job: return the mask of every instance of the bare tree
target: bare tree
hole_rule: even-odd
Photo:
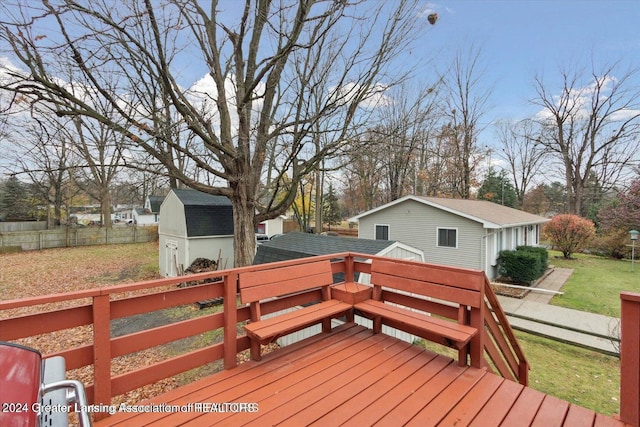
[[[466,52],[461,51],[457,53],[449,70],[443,77],[445,88],[443,92],[442,105],[445,124],[442,137],[446,139],[451,146],[455,167],[452,171],[457,171],[455,186],[456,197],[467,199],[471,197],[471,189],[476,179],[477,166],[482,161],[483,153],[479,148],[477,139],[479,134],[483,129],[483,125],[480,121],[487,111],[491,89],[482,87],[482,80],[485,75],[480,63],[480,50],[472,47]]]
[[[75,168],[73,150],[73,139],[66,130],[72,126],[69,119],[58,118],[51,115],[40,115],[36,111],[33,118],[27,121],[20,121],[20,126],[13,126],[14,132],[9,148],[5,152],[12,161],[10,168],[13,175],[28,175],[34,190],[45,203],[53,206],[53,216],[47,207],[47,218],[48,226],[57,225],[61,223],[65,209],[68,217],[69,202],[78,193],[79,189],[71,183]]]
[[[383,172],[386,177],[386,203],[395,200],[406,194],[410,189],[409,185],[415,178],[419,148],[426,144],[427,138],[436,121],[434,88],[422,89],[417,89],[402,85],[390,94],[387,104],[380,109],[379,125],[372,132],[378,142],[372,149],[376,150],[382,154]]]
[[[523,120],[516,123],[506,122],[499,122],[496,126],[496,132],[498,140],[500,144],[498,155],[506,161],[509,172],[513,181],[516,194],[518,201],[518,207],[524,206],[524,199],[534,180],[539,174],[544,163],[546,152],[543,146],[537,143],[537,133],[536,124],[530,120]]]
[[[354,215],[373,208],[383,204],[383,183],[384,179],[382,155],[378,150],[372,148],[372,136],[370,132],[366,132],[351,141],[349,145],[350,149],[344,156],[343,162],[343,184],[345,188],[345,201],[350,214]]]
[[[81,180],[94,184],[85,188],[92,197],[100,202],[101,210],[101,225],[106,228],[112,227],[111,212],[111,186],[122,167],[123,147],[125,136],[104,124],[85,117],[75,116],[73,120],[75,135],[74,149],[82,162],[76,169]]]
[[[55,105],[58,115],[88,116],[123,133],[133,147],[149,153],[166,167],[170,176],[195,189],[229,197],[234,213],[236,266],[250,264],[254,255],[254,226],[259,222],[283,213],[293,201],[298,182],[344,142],[361,104],[397,78],[389,74],[388,65],[425,25],[417,17],[418,3],[406,0],[393,3],[317,2],[310,0],[272,2],[248,0],[222,15],[216,0],[206,9],[196,0],[166,0],[161,3],[148,0],[118,2],[98,0],[87,5],[72,0],[44,1],[40,7],[26,0],[20,9],[4,7],[2,15],[9,17],[0,26],[0,37],[10,46],[14,57],[28,70],[23,73],[7,70],[13,81],[1,85],[15,93]],[[261,200],[262,178],[267,153],[274,140],[288,144],[279,163],[281,172],[271,199]],[[198,100],[179,84],[181,60],[207,68],[214,90],[200,91]],[[306,76],[322,74],[326,94],[321,108],[309,109],[306,98],[313,82],[298,74],[300,58],[309,58]],[[163,129],[170,116],[162,111],[172,109],[199,141],[199,147],[185,147],[183,135],[176,139]],[[340,126],[326,130],[334,134],[320,151],[305,151],[314,125],[329,117]],[[217,186],[201,183],[175,166],[175,152],[192,162],[196,168],[219,179]],[[100,114],[86,98],[86,92],[108,101],[120,114],[117,119]],[[321,43],[336,48],[329,68],[315,60]],[[58,64],[74,70],[72,86],[59,80]],[[153,83],[160,90],[152,95],[146,88]],[[54,22],[58,27],[51,33]]]
[[[537,142],[551,153],[560,164],[566,183],[569,213],[584,215],[583,202],[584,190],[592,176],[604,191],[613,188],[623,175],[632,172],[630,166],[640,161],[640,140],[638,136],[640,129],[640,88],[633,86],[631,79],[637,74],[637,70],[618,73],[619,63],[597,70],[592,66],[591,72],[579,71],[561,71],[561,87],[558,91],[548,86],[540,76],[535,78],[537,97],[533,102],[544,109],[537,116],[545,131]]]

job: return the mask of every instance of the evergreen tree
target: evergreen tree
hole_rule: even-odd
[[[12,176],[5,181],[2,190],[3,195],[0,199],[0,218],[7,221],[23,220],[32,219],[32,215],[30,213],[31,208],[30,201],[30,191],[29,187],[14,176]]]
[[[506,172],[502,170],[499,174],[494,168],[490,168],[481,186],[478,191],[478,199],[490,201],[499,204],[510,207],[515,207],[515,205],[517,198],[516,192],[510,180],[506,177]]]
[[[339,204],[337,195],[336,195],[332,185],[333,184],[329,184],[329,188],[327,193],[324,199],[323,208],[324,212],[323,213],[324,220],[329,226],[334,225],[340,224],[342,220],[341,211]]]

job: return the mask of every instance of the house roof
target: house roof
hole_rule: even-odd
[[[160,211],[160,207],[165,197],[163,196],[156,196],[152,195],[148,197],[150,204],[152,213],[157,213]]]
[[[533,214],[487,201],[479,200],[457,199],[452,199],[409,195],[363,213],[351,218],[350,221],[356,221],[364,217],[395,205],[411,200],[478,222],[482,223],[485,228],[500,228],[524,225],[540,224],[549,221],[549,219]]]
[[[378,254],[391,246],[399,244],[395,241],[348,238],[342,237],[321,235],[297,232],[289,232],[273,240],[267,241],[258,246],[256,255],[253,264],[258,264],[302,258],[312,256],[329,254],[343,252],[355,252],[373,255]]]
[[[145,208],[138,208],[140,207],[134,209],[137,215],[151,215],[154,213]]]

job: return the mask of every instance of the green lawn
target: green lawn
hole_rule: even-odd
[[[640,292],[640,263],[636,263],[634,272],[629,260],[613,260],[589,255],[575,254],[574,259],[568,260],[563,259],[560,253],[556,251],[550,251],[549,262],[557,267],[572,268],[574,272],[562,289],[564,295],[557,296],[552,299],[551,304],[564,307],[616,317],[620,317],[620,300],[619,296],[622,291]]]
[[[614,357],[518,331],[515,331],[518,341],[522,347],[531,367],[529,374],[529,386],[534,389],[606,415],[611,415],[619,413],[619,399],[620,373],[619,359]]]

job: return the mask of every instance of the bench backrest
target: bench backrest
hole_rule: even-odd
[[[239,274],[239,287],[242,304],[246,303],[257,302],[263,299],[290,294],[325,286],[327,287],[333,284],[333,277],[330,260],[323,260],[303,264],[286,267],[242,273]]]
[[[476,308],[480,307],[483,302],[484,274],[479,271],[463,271],[458,269],[426,264],[408,264],[374,259],[371,265],[371,284],[379,288],[373,293],[379,295],[380,287],[387,287],[412,293],[448,301]]]

